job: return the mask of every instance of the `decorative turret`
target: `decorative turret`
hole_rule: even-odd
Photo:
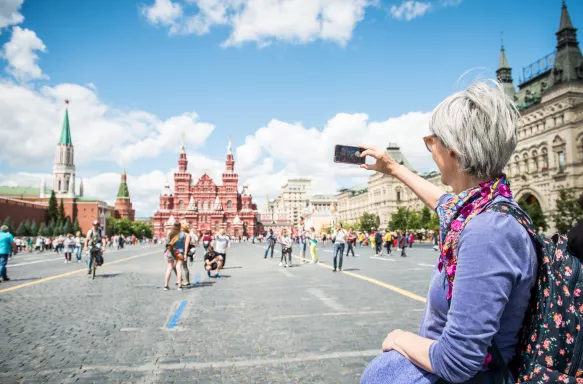
[[[127,175],[125,169],[124,169],[121,175],[121,181],[120,185],[118,189],[117,198],[120,199],[128,199],[130,198],[129,194],[129,190],[127,184]]]
[[[79,197],[83,197],[84,193],[84,185],[82,177],[80,181],[79,192]]]
[[[212,210],[215,211],[221,211],[223,209],[218,194],[215,199],[215,201]]]
[[[125,169],[124,169],[121,175],[121,180],[120,185],[118,189],[117,198],[115,203],[115,207],[116,217],[121,218],[128,217],[132,222],[135,218],[135,210],[133,210],[132,204],[130,198],[129,191],[127,183],[127,175]]]
[[[229,138],[227,150],[226,169],[227,172],[234,172],[234,167],[235,163],[234,158],[232,152],[232,145],[231,138],[229,135]]]
[[[183,173],[187,172],[187,167],[188,163],[186,154],[185,149],[185,139],[184,132],[182,136],[181,152],[180,154],[178,163],[179,167],[179,172]]]
[[[512,70],[507,59],[505,52],[504,46],[502,41],[500,52],[500,59],[499,66],[496,72],[497,79],[502,85],[504,89],[506,95],[510,97],[513,101],[516,93],[516,89],[514,88],[512,76]]]
[[[573,27],[571,20],[565,1],[563,0],[561,14],[559,30],[556,32],[557,42],[557,51],[552,74],[552,78],[554,83],[566,82],[583,79],[583,58],[578,43],[576,33],[577,29]]]
[[[74,150],[71,137],[71,133],[68,114],[68,108],[66,108],[59,141],[57,145],[53,173],[53,189],[58,197],[74,197],[74,179],[75,175],[74,156]],[[73,183],[73,194],[70,193],[71,189],[70,184]],[[70,101],[65,99],[65,104],[68,105]]]
[[[196,211],[197,209],[194,198],[194,196],[191,196],[190,199],[188,206],[188,211]]]

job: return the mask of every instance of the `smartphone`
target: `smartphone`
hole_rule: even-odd
[[[351,146],[340,145],[336,145],[334,153],[334,162],[339,163],[351,164],[355,164],[359,165],[361,164],[365,164],[365,157],[360,157],[361,153],[365,150],[363,148]]]

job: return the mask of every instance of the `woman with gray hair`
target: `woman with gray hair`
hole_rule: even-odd
[[[486,210],[494,203],[509,203],[516,206],[503,170],[517,144],[515,124],[518,117],[513,101],[506,97],[500,85],[479,82],[446,98],[433,112],[430,122],[430,135],[422,138],[440,170],[442,182],[453,189],[454,195],[449,194],[396,162],[383,149],[366,146],[362,156],[372,156],[377,162],[360,167],[391,175],[405,184],[430,208],[438,213],[440,220],[440,256],[432,276],[424,313],[419,333],[415,334],[397,329],[390,332],[382,344],[383,353],[369,364],[362,376],[361,383],[399,383],[488,382],[498,373],[488,367],[492,357],[488,350],[494,342],[498,346],[505,364],[513,357],[522,323],[536,277],[537,259],[533,243],[524,227],[512,217]]]

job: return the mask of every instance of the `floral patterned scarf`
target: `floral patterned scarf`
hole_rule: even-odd
[[[440,257],[437,269],[441,272],[445,267],[449,287],[448,288],[447,300],[451,299],[456,270],[458,251],[457,246],[462,232],[466,225],[472,218],[480,213],[499,195],[509,198],[512,196],[505,174],[500,177],[481,184],[477,187],[464,191],[449,201],[443,204],[437,208],[440,221]]]

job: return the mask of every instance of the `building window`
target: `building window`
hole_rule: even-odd
[[[400,202],[401,200],[401,191],[398,191],[396,192],[397,196],[397,201]]]
[[[232,207],[232,202],[229,200],[228,199],[226,206],[227,204],[227,209],[229,209],[229,211]]]
[[[183,200],[180,200],[179,203],[179,209],[183,209],[184,207],[184,205]]]
[[[561,172],[564,170],[565,164],[565,160],[564,153],[565,152],[562,151],[558,152],[558,160],[559,172]]]

